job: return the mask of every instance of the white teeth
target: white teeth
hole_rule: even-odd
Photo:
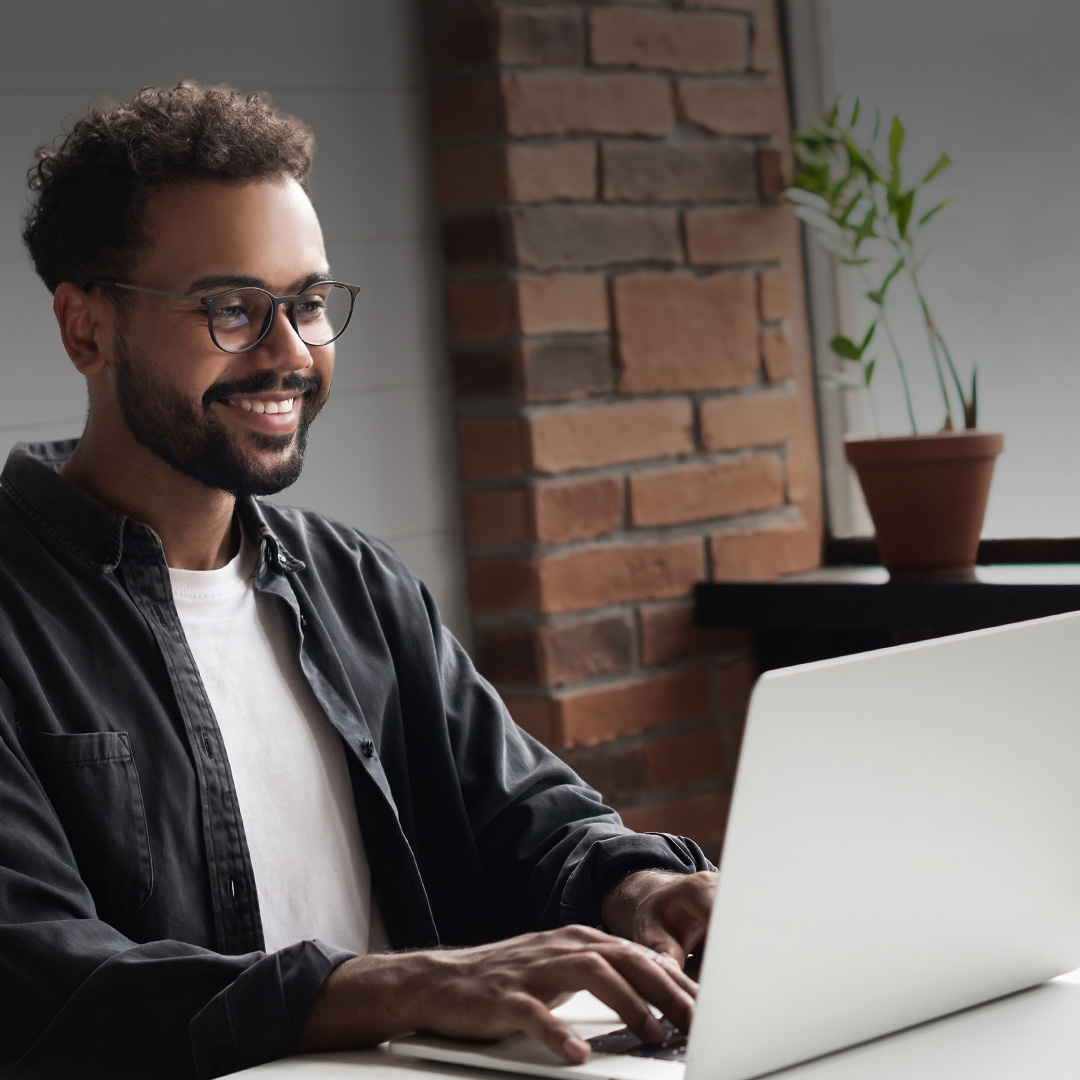
[[[243,399],[236,399],[236,404],[244,410],[262,414],[284,414],[292,411],[295,399],[287,399],[280,401],[266,401]]]

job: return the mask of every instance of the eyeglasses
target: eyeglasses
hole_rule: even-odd
[[[83,284],[84,289],[93,286],[122,289],[200,303],[206,308],[209,333],[215,345],[226,353],[242,353],[255,349],[267,336],[273,327],[279,306],[285,305],[288,319],[301,341],[310,346],[328,345],[342,335],[348,326],[359,287],[335,281],[318,281],[300,295],[275,296],[263,288],[246,286],[207,296],[179,294],[102,279],[91,279]]]

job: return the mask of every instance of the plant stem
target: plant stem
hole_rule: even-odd
[[[894,355],[901,378],[909,419],[913,434],[919,434],[914,412],[910,389],[905,368],[885,311],[884,305],[881,305],[879,319],[884,329]],[[859,273],[867,290],[872,290],[872,286],[863,268],[859,266]],[[877,420],[875,411],[875,425]]]
[[[964,414],[966,429],[969,410],[961,382],[946,345],[934,322],[914,270],[909,267],[909,275],[916,292],[932,342],[936,339],[945,357],[947,365],[956,387]]]

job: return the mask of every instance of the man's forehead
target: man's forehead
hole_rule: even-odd
[[[139,271],[159,281],[166,277],[173,287],[218,275],[260,279],[270,285],[285,286],[327,269],[326,255],[317,216],[304,190],[292,179],[226,183],[201,180],[175,182],[158,190],[147,201],[143,215],[143,224],[149,244],[140,254]]]

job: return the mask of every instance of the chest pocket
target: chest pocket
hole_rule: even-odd
[[[71,845],[81,875],[93,897],[100,917],[108,922],[110,916],[132,912],[146,902],[153,889],[153,869],[142,792],[127,732],[100,732],[61,734],[38,732],[46,788]]]

